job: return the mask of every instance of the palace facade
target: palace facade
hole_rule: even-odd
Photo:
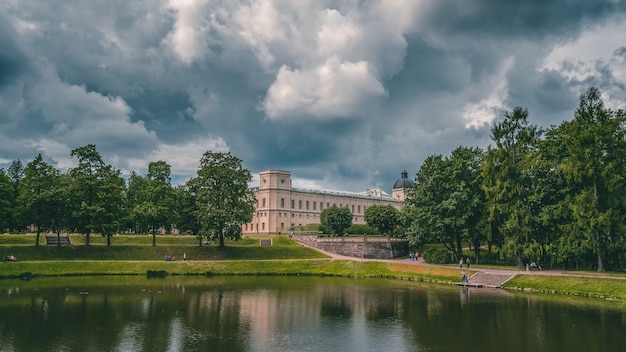
[[[242,229],[244,234],[260,234],[287,233],[293,228],[320,223],[320,217],[322,210],[331,206],[346,207],[350,209],[353,215],[353,224],[365,224],[364,213],[367,208],[372,205],[391,205],[400,210],[403,206],[407,190],[413,186],[414,182],[407,177],[407,172],[403,171],[400,178],[394,184],[391,196],[379,189],[369,189],[363,192],[356,193],[294,188],[291,182],[291,172],[283,170],[265,170],[260,173],[259,187],[253,188],[257,202],[252,222],[244,225]]]

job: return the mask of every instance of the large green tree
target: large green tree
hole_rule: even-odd
[[[412,245],[420,246],[426,243],[441,243],[458,258],[461,256],[463,240],[471,241],[477,251],[484,236],[484,227],[482,221],[484,209],[484,200],[481,184],[480,168],[483,152],[478,148],[457,147],[448,158],[441,155],[434,155],[427,158],[418,173],[415,187],[406,200],[403,214],[407,227],[407,235]]]
[[[391,234],[395,227],[399,225],[400,211],[391,205],[372,205],[367,208],[364,213],[364,218],[367,224],[372,227],[377,229],[383,235]]]
[[[483,184],[486,200],[491,239],[499,242],[499,235],[503,236],[502,252],[505,256],[517,258],[519,264],[521,264],[525,247],[532,243],[532,233],[534,229],[534,218],[529,198],[533,180],[531,171],[533,161],[536,156],[538,143],[543,131],[528,121],[528,110],[516,106],[511,112],[505,112],[503,120],[494,124],[491,131],[491,137],[495,144],[495,148],[489,148],[482,169]]]
[[[581,236],[581,244],[587,245],[595,253],[597,260],[597,268],[599,272],[605,271],[605,259],[612,254],[623,257],[624,245],[626,186],[625,181],[626,167],[626,114],[622,111],[615,111],[605,108],[598,88],[591,88],[582,95],[573,121],[567,125],[568,137],[566,141],[567,155],[563,163],[563,169],[568,181],[572,186],[572,192],[569,202],[572,211],[573,221],[566,229],[571,233]]]
[[[219,240],[220,247],[224,247],[224,238],[241,239],[242,224],[251,222],[256,201],[254,194],[249,188],[249,184],[252,179],[252,175],[250,171],[242,166],[242,160],[228,152],[226,153],[206,151],[200,161],[200,165],[196,177],[189,182],[190,188],[195,195],[197,206],[197,217],[205,232],[216,236]]]
[[[137,203],[133,211],[138,222],[148,224],[152,236],[152,245],[156,247],[156,233],[159,228],[169,229],[171,225],[176,223],[176,196],[171,184],[171,167],[164,161],[158,161],[149,163],[147,174],[144,181],[140,181],[136,177],[135,182],[144,186],[138,190]]]
[[[107,240],[107,246],[111,246],[111,238],[120,228],[126,216],[125,186],[125,182],[121,175],[120,171],[115,169],[111,165],[106,165],[98,170],[98,179],[100,183],[98,189],[97,196],[98,200],[97,205],[97,210],[95,217],[94,230],[100,232]]]
[[[12,190],[12,194],[10,196],[10,200],[11,210],[9,214],[9,229],[14,231],[25,226],[19,222],[19,217],[17,213],[16,214],[18,207],[17,200],[19,193],[19,184],[21,180],[24,176],[24,168],[22,163],[19,159],[13,161],[7,170],[6,173],[10,180]]]
[[[71,156],[78,159],[78,165],[70,170],[70,174],[72,177],[72,191],[73,203],[75,207],[73,210],[73,224],[81,233],[85,234],[86,238],[85,245],[90,246],[90,235],[94,230],[96,226],[95,222],[99,211],[98,196],[98,189],[100,186],[98,175],[99,170],[105,166],[101,156],[97,150],[95,145],[90,144],[85,146],[77,148],[71,151]]]
[[[13,196],[14,192],[9,178],[5,173],[4,169],[0,169],[0,233],[4,233],[5,230],[9,229],[10,223],[13,207]]]
[[[333,204],[332,206],[326,208],[321,212],[320,217],[321,224],[331,229],[333,233],[341,237],[352,224],[353,213],[346,207],[339,207]]]
[[[197,212],[196,193],[190,189],[189,184],[184,184],[173,188],[176,196],[176,209],[178,222],[177,223],[178,228],[185,233],[196,235],[200,234],[201,225],[196,216]],[[199,239],[199,246],[203,245],[201,239]]]
[[[59,204],[65,200],[59,195],[60,187],[60,172],[51,165],[45,162],[39,153],[35,159],[28,163],[24,171],[24,176],[19,185],[19,189],[18,204],[20,217],[24,223],[32,224],[37,228],[35,245],[39,247],[39,240],[41,231],[52,229],[55,219],[60,222],[58,210],[65,205]]]

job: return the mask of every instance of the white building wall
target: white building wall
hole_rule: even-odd
[[[404,204],[403,200],[387,195],[380,191],[365,193],[355,193],[300,189],[291,187],[291,172],[282,170],[267,170],[260,173],[260,186],[254,190],[257,201],[252,222],[244,225],[242,229],[244,234],[262,234],[287,233],[291,227],[304,226],[311,224],[319,224],[322,210],[333,205],[349,208],[353,214],[353,224],[365,224],[364,213],[367,208],[372,205],[391,205],[400,210]]]

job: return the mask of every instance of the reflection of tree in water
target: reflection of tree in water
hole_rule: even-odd
[[[343,295],[324,295],[323,300],[322,298],[320,309],[320,313],[322,317],[341,318],[348,318],[352,317],[353,313],[353,307],[351,304],[351,299],[346,297]]]

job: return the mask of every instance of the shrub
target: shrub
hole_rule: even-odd
[[[373,235],[378,234],[378,231],[370,226],[362,224],[352,224],[345,233],[351,234],[364,235]]]
[[[452,257],[447,250],[439,248],[426,248],[422,254],[425,261],[432,264],[448,264],[453,263]]]

